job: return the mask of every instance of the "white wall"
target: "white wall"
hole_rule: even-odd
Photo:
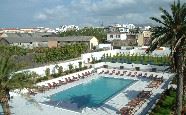
[[[120,34],[121,40],[126,40],[127,38],[127,34]]]
[[[40,67],[34,68],[23,70],[24,71],[29,71],[34,72],[41,76],[45,76],[45,72],[48,67],[50,69],[50,73],[53,74],[58,72],[56,68],[55,67],[56,65],[61,66],[63,67],[63,71],[68,70],[69,70],[69,64],[72,64],[74,68],[78,68],[79,67],[79,63],[77,63],[82,61],[80,60],[77,60],[73,61],[65,62],[61,63],[48,65]],[[84,67],[84,65],[82,62],[82,67]],[[20,70],[19,72],[21,72]]]
[[[94,64],[91,66],[94,68],[98,68],[106,64],[104,63],[106,62],[102,62]]]
[[[124,53],[137,54],[135,53],[142,55],[149,55],[147,54],[146,54],[145,50],[142,49],[142,47],[136,47],[136,48],[129,50],[123,49],[119,50],[121,49],[113,49],[118,51],[115,52],[119,53],[122,52],[120,53]],[[151,53],[151,55],[155,56],[159,56],[168,55],[170,54],[170,49],[166,47],[160,47],[164,49],[162,50],[156,50]],[[146,48],[145,46],[144,48]]]
[[[127,37],[126,33],[108,33],[107,36],[107,41],[120,40],[126,40],[127,38]],[[113,35],[113,38],[109,37],[112,35]],[[118,36],[119,34],[120,36],[121,37]]]
[[[32,44],[28,43],[16,43],[10,44],[14,46],[19,46],[19,47],[32,49],[36,47],[48,47],[48,42],[32,42]]]
[[[91,50],[93,47],[94,46],[96,46],[98,45],[98,39],[94,37],[90,40],[90,41],[89,45]],[[93,46],[92,46],[92,45],[93,45]]]
[[[89,53],[83,54],[81,56],[82,62],[87,63],[88,63],[88,59],[89,57],[91,63],[92,60],[92,58],[93,56],[96,60],[100,60],[101,58],[104,54],[108,54],[109,57],[111,53],[111,56],[118,54],[116,53],[123,54],[128,54],[133,55],[131,54],[145,55],[149,55],[145,53],[145,50],[140,50],[142,49],[134,48],[136,49],[129,50],[125,50],[117,49],[104,51],[96,52]],[[171,51],[167,48],[163,48],[166,50],[155,50],[154,53],[153,51],[151,55],[155,56],[159,56],[168,55],[170,52]]]
[[[123,54],[129,54],[130,52],[130,50],[126,50],[114,49],[115,53],[114,55],[118,54],[116,53]]]
[[[103,55],[106,54],[104,55],[108,54],[110,56],[111,53],[111,56],[116,55],[116,51],[112,50],[108,50],[106,51],[95,52],[83,54],[81,56],[82,62],[87,63],[88,63],[88,59],[90,59],[90,63],[92,61],[92,57],[93,57],[97,60],[100,60]]]
[[[99,44],[99,46],[97,47],[102,48],[107,48],[111,50],[112,49],[112,45],[110,44]]]
[[[136,49],[129,50],[125,50],[115,49],[116,50],[111,50],[96,52],[89,53],[83,54],[81,56],[81,60],[78,60],[65,62],[54,64],[48,65],[41,67],[40,67],[24,70],[21,71],[31,71],[35,72],[39,75],[41,76],[45,76],[45,71],[48,67],[50,70],[51,74],[56,73],[57,73],[57,69],[55,69],[55,65],[61,66],[63,67],[63,71],[68,70],[69,68],[69,64],[72,64],[74,68],[78,68],[79,67],[79,63],[77,62],[82,62],[82,67],[84,67],[84,63],[88,63],[88,58],[90,59],[90,63],[92,61],[92,57],[93,57],[97,60],[100,60],[102,56],[108,54],[109,57],[111,53],[111,56],[118,54],[116,53],[123,54],[129,54],[129,53],[131,54],[136,53],[141,54],[145,54],[144,50]],[[157,55],[161,56],[164,55],[168,55],[170,51],[169,48],[164,48],[164,50],[158,50],[153,52],[152,55],[159,56]],[[119,66],[121,64],[117,63],[112,63],[111,65]],[[101,66],[100,64],[99,65],[95,65],[95,67],[97,67]],[[106,63],[104,62],[102,63],[101,64]],[[146,64],[145,67],[147,67]],[[130,64],[129,66],[131,66]],[[21,72],[20,70],[19,72]]]
[[[115,67],[119,68],[120,66],[124,66],[124,69],[135,69],[135,67],[140,67],[140,70],[149,70],[153,68],[157,68],[157,71],[160,71],[161,69],[161,71],[167,68],[169,66],[163,66],[149,65],[136,64],[132,64],[122,63],[124,64],[120,63],[113,63],[107,62],[103,64],[105,65],[109,65],[111,67]]]
[[[124,32],[129,33],[129,29],[125,27],[120,27],[119,30],[120,32]]]
[[[71,77],[69,78],[73,79],[73,75],[74,77],[78,77],[78,73],[80,75],[82,75],[82,73],[86,74],[84,73],[89,71],[90,72],[94,69],[92,68],[90,69],[85,70],[78,72],[74,73],[63,76],[49,80],[43,82],[37,83],[38,86],[42,86],[43,85],[48,86],[48,83],[53,83],[54,82],[58,83],[59,81],[58,80],[64,81],[65,83],[65,78]]]

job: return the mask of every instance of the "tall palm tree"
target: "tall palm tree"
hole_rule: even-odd
[[[20,73],[16,73],[16,72],[19,68],[15,62],[14,58],[12,57],[16,56],[11,54],[11,53],[7,53],[5,54],[1,54],[0,57],[0,103],[3,109],[4,113],[4,115],[9,115],[11,114],[9,104],[8,102],[10,98],[9,92],[12,90],[17,89],[29,88],[33,87],[33,83],[34,84],[36,79],[30,74],[28,72]]]
[[[185,61],[184,56],[185,53],[184,48],[185,50],[184,44],[186,44],[186,3],[181,4],[180,1],[180,0],[177,1],[172,4],[171,5],[171,11],[170,13],[162,8],[160,8],[161,13],[162,11],[161,17],[160,19],[153,17],[150,18],[160,24],[158,25],[160,26],[153,27],[151,31],[152,31],[152,35],[151,42],[149,49],[148,48],[147,52],[153,51],[158,47],[162,46],[166,44],[169,44],[171,49],[172,63],[174,72],[176,72],[177,82],[177,106],[176,110],[177,110],[176,114],[179,115],[182,108],[182,104],[183,88],[183,70],[184,65],[183,61]]]

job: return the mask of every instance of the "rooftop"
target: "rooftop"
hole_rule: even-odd
[[[57,37],[47,36],[50,34],[46,35],[48,34],[41,34],[37,33],[39,34],[33,33],[8,33],[8,35],[7,33],[8,37],[4,37],[4,39],[5,39],[10,43],[24,43],[37,42],[35,41],[40,42],[55,41],[59,41],[63,42],[64,40],[64,42],[71,41],[89,41],[94,37],[92,36],[77,36],[61,37]]]

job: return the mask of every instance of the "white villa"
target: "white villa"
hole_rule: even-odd
[[[109,32],[111,33],[107,33],[107,41],[120,40],[126,40],[127,38],[127,33],[121,32],[123,33],[119,32]]]

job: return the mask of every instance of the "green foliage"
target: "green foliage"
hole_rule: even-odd
[[[174,97],[167,96],[162,103],[162,106],[166,108],[170,106],[168,105],[172,105],[173,103]]]
[[[46,76],[42,77],[37,78],[36,83],[48,80],[48,77]]]
[[[11,56],[15,55],[19,56],[18,55],[20,56],[25,55],[29,52],[27,50],[20,47],[14,46],[10,46],[0,45],[0,50],[1,54],[0,55],[7,55]]]
[[[26,71],[25,72],[19,73],[17,73],[13,74],[11,79],[10,79],[8,88],[13,89],[22,89],[26,87],[27,88],[32,88],[35,83],[36,83],[37,79],[37,78],[40,76],[35,73]]]
[[[186,5],[185,0],[183,3],[179,0],[175,0],[170,6],[170,10],[168,10],[168,11],[162,8],[160,8],[161,14],[160,18],[152,17],[150,18],[154,21],[158,23],[157,26],[156,26],[152,28],[151,41],[150,47],[147,50],[147,52],[151,52],[155,50],[157,48],[166,45],[170,46],[171,51],[170,56],[172,58],[171,63],[171,69],[177,74],[181,76],[177,77],[178,81],[177,79],[177,99],[178,101],[176,102],[178,106],[176,106],[176,114],[178,114],[179,115],[182,108],[183,102],[182,104],[183,96],[183,88],[182,90],[183,82],[183,72],[185,68],[184,65],[185,67],[184,63],[186,62],[185,56],[186,46],[185,48],[186,40],[186,33],[185,35],[186,29]],[[157,60],[157,63],[159,63],[159,60]]]
[[[78,62],[79,66],[80,71],[82,68],[82,62]]]
[[[46,68],[45,73],[45,74],[48,78],[51,74],[50,73],[50,68]]]
[[[131,63],[140,64],[144,64],[159,65],[163,65],[167,64],[165,65],[169,64],[169,60],[170,61],[168,57],[166,56],[161,57],[159,56],[155,56],[148,54],[150,55],[146,55],[132,54],[133,55],[127,54],[116,54],[116,57],[115,55],[112,57],[106,57],[106,60],[110,62],[110,61],[114,61],[113,60],[121,63],[122,60],[125,60],[124,64],[125,63]]]
[[[165,94],[162,95],[159,101],[156,106],[152,111],[150,114],[151,115],[169,115],[172,110],[172,109],[176,102],[176,91],[173,89],[172,88],[168,89],[165,93]]]
[[[105,29],[99,28],[82,28],[84,29],[76,30],[75,30],[63,32],[61,34],[62,37],[69,36],[94,36],[98,39],[100,43],[104,43],[106,40],[106,35],[107,35],[105,31],[103,30]]]
[[[20,69],[28,65],[27,64],[28,62],[23,61],[25,60],[21,60],[28,52],[27,50],[16,46],[10,46],[0,45],[0,53],[1,51],[0,55],[1,57],[5,57],[12,58],[9,60],[13,61],[14,65],[15,65],[14,67],[18,69],[18,68]]]
[[[88,50],[88,46],[84,44],[74,44],[70,45],[65,45],[64,47],[58,48],[39,48],[34,49],[35,55],[34,59],[36,63],[42,63],[53,62],[62,60],[66,60],[74,58],[80,57],[82,53],[84,53]]]
[[[95,57],[91,56],[92,60],[92,62],[90,63],[95,64],[96,60]]]
[[[15,57],[22,55],[25,55],[25,50],[17,47],[5,46],[0,46],[0,52],[1,50],[0,59],[0,104],[6,108],[3,108],[3,112],[4,111],[6,115],[9,115],[10,113],[10,107],[8,106],[4,106],[9,104],[8,103],[10,97],[9,92],[12,90],[17,89],[30,88],[34,88],[34,84],[36,83],[38,75],[34,73],[26,72],[22,72],[16,73],[16,71],[20,69],[20,67],[16,61],[15,62]]]
[[[59,66],[58,71],[58,75],[62,75],[63,71],[63,67],[61,66]]]
[[[69,67],[70,74],[73,70],[73,65],[71,64],[68,65]]]
[[[88,67],[86,66],[84,66],[83,69],[88,69]]]
[[[37,77],[37,75],[33,73],[23,72],[25,73],[14,73],[19,70],[20,67],[19,64],[17,64],[14,57],[16,56],[23,55],[25,52],[25,50],[18,47],[4,46],[0,46],[0,50],[2,51],[0,55],[0,88],[1,86],[0,90],[5,90],[2,88],[9,88],[7,89],[18,88],[23,88],[25,86],[29,85],[29,88],[31,85],[29,83],[33,80],[34,80],[35,77]],[[29,84],[25,84],[27,81],[28,83]],[[28,82],[29,80],[30,82]],[[1,49],[2,48],[4,49]]]

